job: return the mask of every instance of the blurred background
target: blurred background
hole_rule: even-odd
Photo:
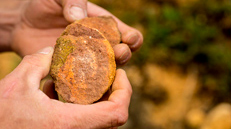
[[[231,0],[89,0],[108,10],[127,24],[141,31],[144,37],[144,42],[143,46],[139,51],[134,53],[132,59],[127,65],[123,67],[126,71],[133,88],[133,94],[131,102],[129,121],[119,129],[231,129]],[[0,56],[0,78],[2,78],[16,67],[22,58],[13,53],[2,53]],[[1,8],[6,6],[0,4]]]

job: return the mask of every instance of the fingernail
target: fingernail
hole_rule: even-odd
[[[128,59],[130,54],[129,50],[127,50],[120,56],[119,60],[120,64],[124,64],[127,60]]]
[[[86,17],[86,13],[82,8],[75,6],[71,6],[70,10],[69,11],[70,15],[73,19],[74,20],[79,20]]]
[[[49,54],[53,49],[53,47],[48,47],[44,48],[38,51],[38,53],[45,54]]]
[[[136,47],[138,45],[139,41],[138,33],[137,35],[136,33],[132,35],[128,38],[127,42],[131,45],[128,46],[132,47]]]

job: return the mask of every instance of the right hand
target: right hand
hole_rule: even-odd
[[[45,95],[39,88],[41,79],[45,77],[48,74],[51,62],[53,52],[53,48],[49,47],[35,54],[26,56],[15,70],[0,81],[0,127],[5,129],[9,128],[14,129],[18,128],[23,129],[45,129],[43,128],[51,129],[55,129],[59,128],[64,129],[91,129],[114,128],[124,124],[128,118],[128,109],[132,92],[131,86],[128,80],[125,72],[121,69],[117,70],[115,80],[112,87],[112,92],[109,96],[107,100],[101,101],[93,104],[87,105],[80,105],[78,104],[64,103],[50,98],[47,96],[54,97],[53,91],[48,82],[45,86]]]

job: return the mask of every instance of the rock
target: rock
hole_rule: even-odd
[[[117,44],[119,44],[121,40],[121,35],[119,30],[118,29],[116,21],[111,17],[109,16],[101,16],[97,17],[91,17],[85,18],[81,20],[77,21],[73,24],[75,26],[68,26],[66,30],[64,31],[63,35],[70,34],[77,35],[75,36],[83,35],[91,31],[87,30],[87,29],[90,29],[92,31],[97,31],[101,34],[99,35],[102,36],[106,38],[110,43],[112,46],[113,47]],[[98,35],[94,35],[97,33],[92,32],[89,34],[86,35],[96,36],[100,36]],[[81,30],[85,30],[87,31],[81,31],[80,33],[78,28],[79,28],[80,25],[82,29],[80,29]]]
[[[52,61],[50,74],[54,80],[56,90],[63,99],[67,102],[82,104],[89,104],[94,102],[100,99],[109,88],[113,82],[116,70],[115,58],[113,49],[109,42],[105,37],[102,32],[99,32],[99,29],[93,28],[83,25],[80,21],[76,21],[67,27],[62,36],[58,38],[56,44]],[[110,28],[106,25],[108,27],[105,31],[109,31],[108,35],[112,30],[117,30],[114,28]],[[105,17],[98,17],[93,21],[97,23],[97,19],[101,19]]]
[[[205,121],[202,126],[201,129],[231,129],[231,105],[227,103],[224,103],[220,104],[210,111],[205,120]]]

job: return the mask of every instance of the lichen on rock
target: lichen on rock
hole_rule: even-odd
[[[95,23],[102,21],[107,21],[112,22],[112,17],[98,17],[94,17],[92,18],[88,18],[75,22],[71,24],[66,28],[61,36],[57,40],[52,60],[51,69],[50,73],[54,81],[56,90],[63,99],[67,102],[82,104],[89,104],[99,100],[110,87],[114,80],[116,69],[115,58],[113,49],[110,43],[117,44],[120,43],[120,33],[114,42],[111,39],[109,43],[108,39],[103,34],[107,32],[100,32],[102,29],[84,24],[85,23],[89,24],[92,20]],[[114,24],[111,28],[109,25],[105,25],[107,29],[104,31],[108,31],[107,35],[118,33],[118,28]],[[104,27],[102,23],[101,27]]]

